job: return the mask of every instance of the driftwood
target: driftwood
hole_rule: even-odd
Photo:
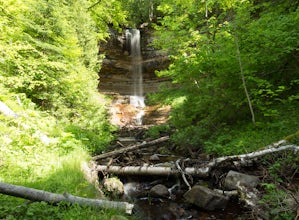
[[[123,167],[119,166],[110,166],[100,165],[96,166],[96,170],[101,172],[105,172],[117,174],[132,175],[165,175],[163,176],[183,174],[182,172],[187,175],[191,175],[199,177],[207,177],[210,175],[210,171],[215,167],[224,162],[228,161],[233,162],[234,165],[245,165],[249,163],[253,160],[259,157],[270,154],[287,150],[290,150],[295,152],[299,152],[299,147],[295,145],[286,145],[279,147],[273,147],[258,151],[253,152],[251,153],[217,158],[211,161],[210,162],[199,167],[187,167],[183,169],[178,169],[173,165],[166,167],[159,166],[159,167],[153,165],[133,166],[127,166]]]
[[[92,199],[84,198],[65,193],[63,194],[58,194],[26,187],[9,184],[0,182],[0,193],[8,195],[22,198],[27,199],[33,201],[43,201],[47,202],[51,204],[56,204],[60,202],[65,202],[73,204],[78,204],[82,206],[90,206],[98,208],[102,208],[117,209],[123,210],[127,213],[131,215],[134,205],[126,202],[119,202],[104,200]]]
[[[93,157],[92,160],[98,160],[103,159],[108,157],[117,156],[124,153],[132,151],[139,149],[146,148],[146,147],[161,143],[169,140],[169,136],[164,136],[166,137],[163,137],[156,139],[152,141],[146,142],[139,144],[134,145],[119,149],[109,152],[98,155]]]

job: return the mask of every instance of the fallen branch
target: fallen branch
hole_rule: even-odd
[[[134,145],[119,149],[109,152],[98,155],[93,157],[92,160],[98,160],[103,159],[109,157],[116,156],[127,152],[132,151],[139,149],[140,149],[157,144],[164,142],[169,140],[169,136],[164,136],[166,137],[163,137],[156,139],[152,141],[146,142],[139,144]]]
[[[187,185],[190,191],[191,187],[191,186],[187,180],[184,172],[179,164],[180,160],[181,159],[177,160],[176,163],[175,161],[176,167],[180,172],[183,179],[186,185]]]
[[[9,184],[0,182],[0,193],[8,195],[22,198],[34,201],[43,201],[47,202],[51,204],[56,204],[60,202],[67,202],[73,204],[78,204],[82,206],[90,206],[98,208],[102,208],[117,209],[123,210],[127,213],[131,215],[134,205],[126,202],[119,202],[104,200],[92,199],[84,198],[65,193],[63,194],[58,194],[26,187]]]
[[[221,157],[216,159],[208,164],[209,166],[213,164],[217,164],[225,161],[228,160],[234,161],[234,164],[237,165],[243,165],[249,162],[253,159],[269,154],[287,150],[291,150],[295,152],[299,152],[299,146],[293,145],[286,145],[278,147],[275,146],[279,143],[285,143],[285,141],[283,140],[275,144],[269,146],[265,149],[261,150],[246,154],[237,155]],[[275,147],[270,147],[273,146]]]
[[[182,173],[182,172],[186,175],[191,175],[201,177],[209,177],[211,170],[215,167],[226,161],[232,161],[236,165],[245,165],[253,159],[269,154],[273,153],[287,150],[291,150],[295,152],[295,153],[299,152],[299,147],[295,145],[287,145],[276,148],[270,148],[246,154],[236,155],[232,156],[228,156],[217,158],[208,163],[203,165],[200,167],[187,167],[181,170],[177,169],[175,166],[165,167],[160,166],[160,167],[155,166],[151,165],[137,166],[127,166],[123,167],[119,166],[110,166],[98,165],[96,168],[97,171],[126,175],[165,175],[163,176],[172,175],[177,175]]]

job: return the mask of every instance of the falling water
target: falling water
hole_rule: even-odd
[[[129,29],[127,30],[126,31],[126,43],[130,50],[130,55],[132,59],[132,77],[133,83],[132,90],[132,94],[130,97],[130,104],[134,106],[139,109],[139,110],[136,116],[136,124],[141,126],[142,122],[142,117],[144,116],[144,112],[143,109],[145,106],[144,98],[143,93],[143,86],[142,65],[142,60],[140,44],[140,31],[137,29]]]

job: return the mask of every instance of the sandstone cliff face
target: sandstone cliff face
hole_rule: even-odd
[[[132,82],[133,84],[131,69],[131,58],[129,54],[129,49],[126,44],[125,34],[125,30],[120,34],[113,30],[110,30],[110,38],[107,43],[100,45],[100,53],[105,54],[105,58],[103,62],[102,67],[99,73],[99,91],[103,93],[117,93],[121,95],[132,95]],[[145,94],[150,93],[157,92],[161,83],[162,82],[167,81],[167,79],[159,78],[155,75],[155,71],[164,69],[168,67],[169,61],[166,54],[154,49],[150,44],[153,39],[152,31],[146,28],[140,30],[141,34],[142,72],[143,72],[144,92]]]

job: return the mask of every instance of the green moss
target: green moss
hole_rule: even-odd
[[[299,142],[299,129],[297,132],[286,137],[285,140],[291,143],[297,144],[298,146]]]

